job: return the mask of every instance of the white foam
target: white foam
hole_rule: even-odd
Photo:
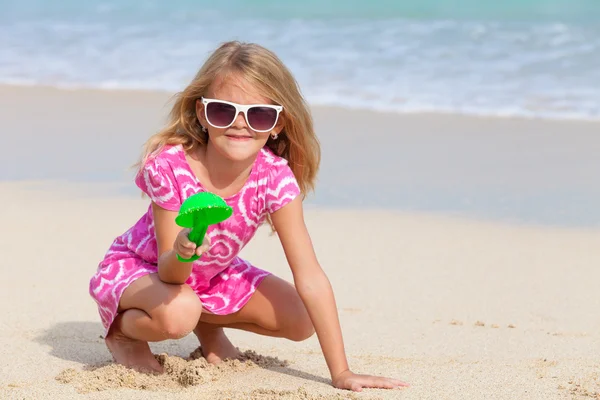
[[[180,90],[187,84],[212,49],[222,41],[236,38],[261,43],[274,50],[290,68],[300,82],[303,92],[312,103],[317,104],[400,112],[453,112],[474,114],[560,118],[600,119],[600,29],[559,24],[541,24],[533,25],[478,22],[460,24],[452,21],[425,22],[394,20],[383,22],[355,21],[272,21],[238,20],[223,29],[223,22],[217,18],[199,23],[179,15],[177,22],[150,23],[146,21],[103,21],[81,22],[49,21],[17,22],[0,26],[0,83],[39,84],[66,87],[90,87],[110,89]],[[101,16],[112,12],[102,9]]]

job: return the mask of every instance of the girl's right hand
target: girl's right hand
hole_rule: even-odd
[[[203,253],[209,250],[210,244],[210,240],[206,234],[204,238],[201,246],[196,246],[196,244],[190,241],[188,236],[191,229],[185,228],[180,231],[175,240],[173,248],[175,252],[185,259],[189,259],[195,254],[200,257]]]

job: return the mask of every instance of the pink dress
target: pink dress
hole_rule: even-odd
[[[273,154],[269,149],[263,148],[258,155],[246,183],[239,192],[225,200],[233,209],[233,215],[225,221],[208,227],[207,234],[211,241],[210,250],[193,263],[192,274],[186,282],[196,293],[207,311],[219,315],[234,313],[242,308],[250,298],[260,283],[270,273],[252,265],[238,256],[243,247],[248,243],[268,214],[276,211],[300,194],[299,186],[286,160]],[[116,315],[120,297],[129,284],[142,276],[157,272],[157,248],[151,204],[146,213],[128,230],[114,240],[90,281],[89,293],[96,302],[106,335]],[[165,146],[158,155],[147,161],[135,179],[135,183],[158,205],[168,210],[178,211],[183,201],[191,195],[205,190],[192,171],[187,161],[182,146]]]

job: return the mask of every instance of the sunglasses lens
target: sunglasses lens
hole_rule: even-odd
[[[232,123],[236,116],[236,110],[234,106],[228,104],[217,102],[212,102],[206,105],[206,116],[210,124],[217,127],[223,127],[227,126]]]
[[[267,107],[251,107],[248,111],[247,115],[248,117],[248,123],[252,129],[256,130],[263,131],[269,130],[273,128],[276,122],[277,118],[277,110],[273,108]]]

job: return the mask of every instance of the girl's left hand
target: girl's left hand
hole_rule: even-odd
[[[339,389],[346,389],[359,392],[364,388],[373,388],[392,389],[402,387],[409,387],[407,383],[394,379],[383,377],[364,375],[355,374],[348,370],[336,376],[333,380],[333,386]]]

